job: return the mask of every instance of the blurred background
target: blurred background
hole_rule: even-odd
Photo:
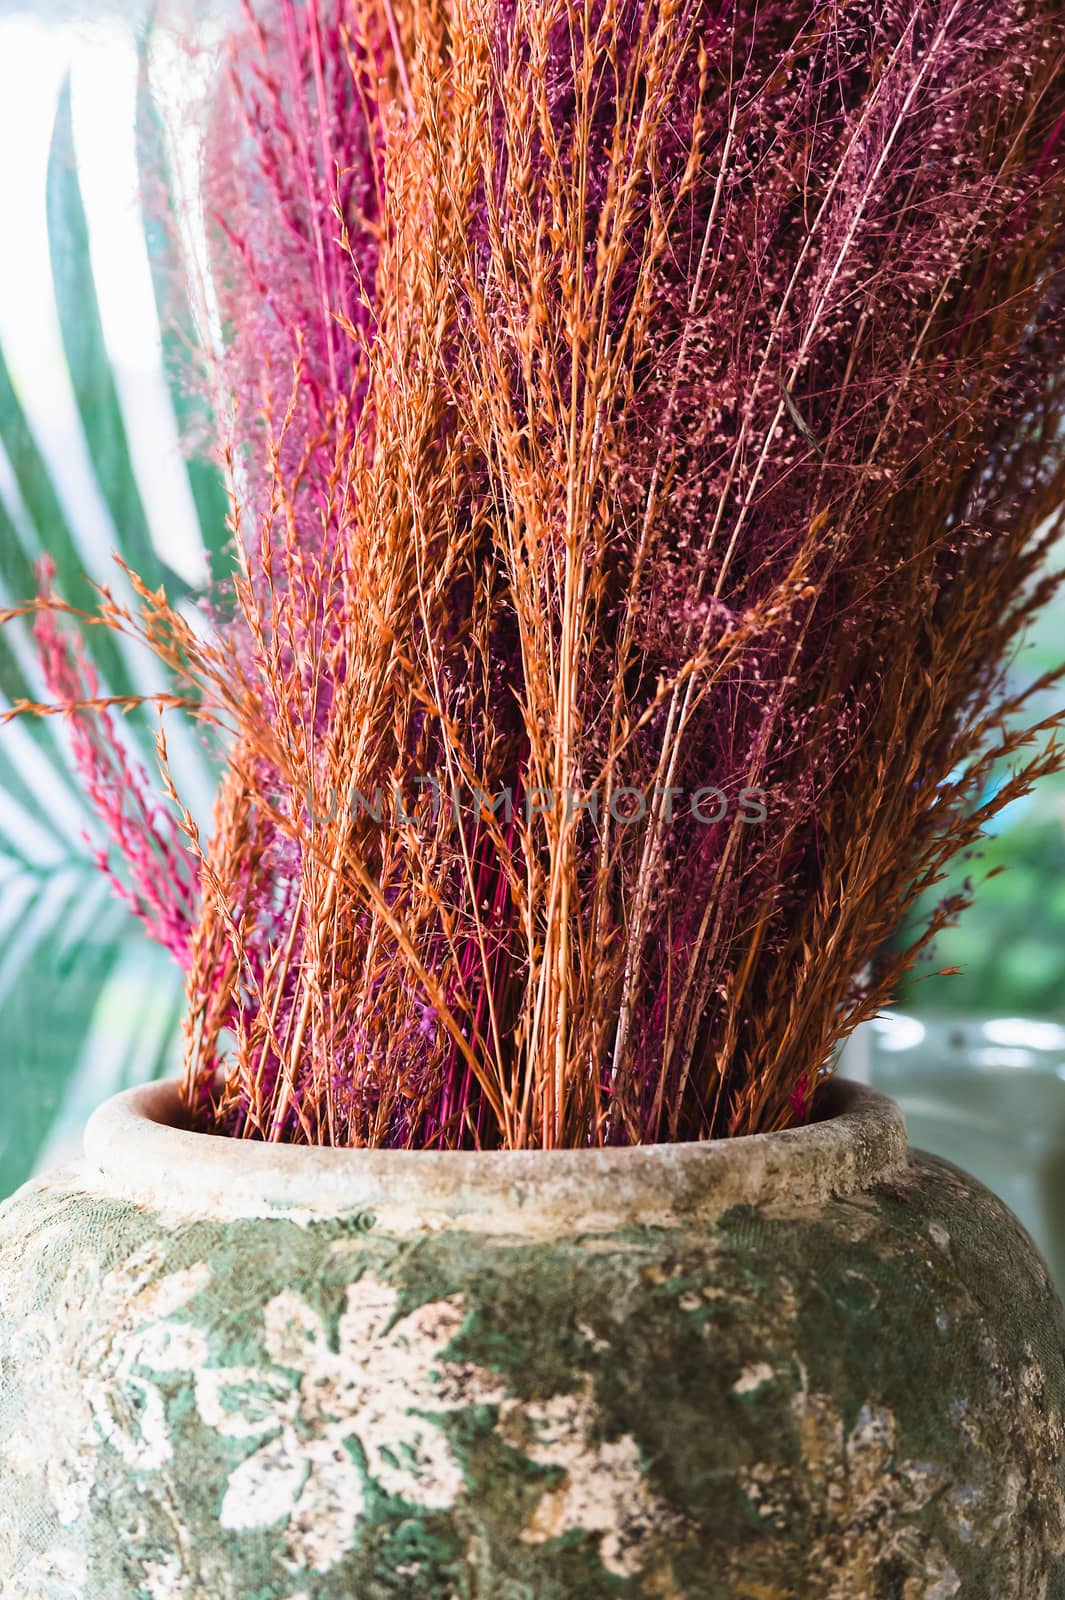
[[[128,5],[75,20],[67,5],[39,0],[29,8],[0,4],[0,209],[6,235],[0,258],[0,606],[24,599],[34,588],[34,563],[46,552],[55,560],[63,592],[77,603],[92,601],[84,574],[126,591],[112,550],[191,609],[211,574],[224,572],[225,503],[215,471],[181,452],[196,409],[181,381],[182,308],[174,305],[171,245],[151,218],[159,195],[141,180],[147,170],[177,189],[196,250],[196,131],[182,119],[211,54],[190,58],[164,26],[134,27]],[[907,1116],[913,1141],[965,1166],[1002,1195],[1032,1231],[1065,1289],[1065,779],[1058,778],[1002,813],[979,858],[960,862],[942,895],[972,879],[978,901],[945,936],[892,1010],[853,1037],[842,1068],[895,1096]],[[75,1153],[85,1117],[108,1093],[153,1075],[175,1071],[180,1058],[181,976],[115,899],[91,857],[98,833],[80,795],[61,723],[22,721],[0,732],[0,1194]],[[163,688],[156,666],[94,630],[86,641],[105,692]],[[184,788],[201,820],[210,812],[212,764],[194,732],[170,718],[167,739]],[[0,705],[42,693],[30,637],[14,627],[0,633]],[[1065,599],[1046,611],[1010,672],[1024,682],[1056,663],[1065,647]],[[131,715],[122,726],[130,750],[152,771],[150,718]],[[204,7],[207,31],[221,7]]]
[[[30,8],[0,7],[0,201],[5,247],[0,254],[0,605],[21,602],[35,591],[35,563],[46,552],[57,565],[57,587],[76,605],[94,603],[86,574],[124,598],[130,590],[111,553],[117,551],[154,586],[161,581],[189,614],[210,573],[224,570],[226,500],[216,471],[204,461],[187,465],[180,443],[195,420],[182,344],[189,334],[187,309],[175,302],[174,248],[157,224],[162,182],[182,186],[182,203],[194,231],[198,134],[181,118],[211,60],[207,22],[203,56],[190,56],[167,27],[135,28],[129,5],[87,14],[41,0]],[[81,795],[61,722],[23,719],[0,732],[0,1194],[76,1149],[83,1119],[102,1096],[144,1077],[173,1070],[180,1057],[181,976],[115,897],[91,858],[100,835]],[[98,628],[84,634],[102,692],[127,693],[166,688],[159,666]],[[207,755],[190,725],[169,717],[166,732],[183,786],[200,821],[209,815],[214,779]],[[0,631],[0,698],[41,698],[43,688],[29,630],[15,625]],[[128,753],[154,775],[153,719],[137,713],[119,721]]]

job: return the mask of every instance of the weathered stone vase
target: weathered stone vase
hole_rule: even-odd
[[[244,1144],[182,1130],[173,1085],[123,1094],[94,1116],[80,1167],[27,1186],[0,1210],[0,1592],[6,1600],[725,1600],[1036,1600],[1065,1596],[1065,1319],[1036,1248],[1001,1203],[955,1168],[908,1149],[899,1111],[873,1092],[838,1083],[824,1093],[817,1122],[800,1130],[716,1144],[540,1154],[337,1152]]]

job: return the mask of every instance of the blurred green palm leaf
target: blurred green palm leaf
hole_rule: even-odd
[[[0,736],[0,1011],[7,1035],[0,1056],[0,1086],[8,1112],[0,1125],[0,1196],[14,1188],[40,1164],[69,1150],[85,1114],[109,1092],[174,1066],[180,1033],[181,976],[168,956],[151,944],[97,869],[83,834],[95,839],[99,831],[73,770],[61,722],[26,719]],[[59,95],[48,169],[47,218],[55,307],[69,379],[92,472],[111,521],[115,552],[154,587],[162,583],[175,603],[190,598],[190,584],[157,549],[133,461],[119,386],[108,352],[90,257],[90,235],[75,156],[68,82]],[[0,441],[9,469],[13,503],[0,499],[0,588],[8,601],[26,600],[36,589],[35,564],[46,554],[55,562],[58,590],[73,606],[93,608],[96,582],[116,583],[115,568],[88,572],[71,499],[49,467],[0,349]],[[172,286],[180,281],[169,236],[146,206],[142,221],[160,310],[162,351],[178,430],[183,436],[195,398],[184,387],[175,341],[190,336],[188,307],[172,307]],[[225,498],[218,471],[204,459],[186,465],[208,570],[217,578],[226,568]],[[103,628],[84,629],[84,648],[105,692],[136,696],[155,687],[158,680]],[[0,635],[0,696],[6,701],[41,698],[29,630],[14,625]],[[142,74],[137,135],[140,156],[161,171],[161,133]],[[152,731],[145,716],[135,712],[122,721],[132,748],[153,777]],[[209,762],[194,739],[184,739],[184,757],[202,791],[214,784]]]

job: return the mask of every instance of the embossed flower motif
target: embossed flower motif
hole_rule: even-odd
[[[333,1349],[320,1316],[298,1294],[283,1291],[264,1306],[264,1343],[272,1365],[205,1368],[196,1373],[197,1406],[205,1423],[227,1437],[259,1441],[258,1447],[230,1474],[220,1513],[221,1527],[234,1531],[262,1529],[285,1520],[287,1551],[293,1561],[319,1572],[328,1571],[352,1544],[364,1507],[364,1482],[348,1441],[355,1444],[368,1475],[387,1493],[429,1510],[453,1505],[463,1489],[463,1472],[441,1427],[441,1413],[503,1399],[498,1377],[468,1364],[444,1359],[443,1353],[461,1326],[465,1307],[459,1295],[428,1303],[397,1319],[397,1291],[370,1274],[349,1286]]]
[[[508,1400],[501,1409],[499,1431],[505,1440],[539,1465],[560,1469],[557,1483],[543,1492],[521,1537],[523,1542],[541,1544],[572,1531],[582,1531],[596,1540],[602,1565],[618,1577],[631,1577],[643,1567],[651,1544],[672,1528],[675,1519],[649,1489],[635,1440],[627,1433],[614,1438],[601,1437],[599,1413],[588,1381],[578,1391],[524,1404]]]
[[[746,1472],[745,1493],[768,1531],[786,1530],[798,1517],[812,1529],[806,1553],[808,1579],[825,1600],[852,1600],[856,1594],[872,1593],[881,1565],[892,1562],[900,1571],[899,1595],[908,1600],[951,1600],[960,1590],[960,1579],[935,1539],[917,1547],[909,1516],[924,1506],[943,1488],[943,1472],[932,1462],[900,1459],[896,1449],[896,1424],[892,1412],[871,1402],[862,1406],[848,1432],[838,1403],[832,1396],[804,1388],[792,1402],[799,1430],[800,1459],[793,1465],[757,1463]],[[854,1530],[844,1539],[837,1530],[842,1527]]]
[[[118,1267],[102,1274],[97,1260],[85,1257],[74,1260],[60,1291],[45,1310],[24,1320],[12,1348],[20,1371],[32,1375],[25,1396],[22,1422],[6,1440],[3,1465],[17,1474],[43,1482],[59,1526],[71,1528],[88,1508],[100,1442],[107,1441],[133,1470],[158,1471],[172,1456],[164,1398],[152,1373],[190,1369],[206,1360],[206,1341],[201,1331],[185,1321],[170,1321],[205,1286],[210,1269],[203,1263],[157,1277],[163,1256],[155,1243],[136,1252]],[[94,1304],[94,1316],[87,1320],[81,1313],[86,1302]]]

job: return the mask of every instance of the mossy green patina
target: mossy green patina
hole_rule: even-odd
[[[27,1187],[0,1211],[0,1590],[7,1600],[608,1600],[951,1600],[1061,1600],[1065,1595],[1065,1319],[1037,1252],[1008,1212],[982,1188],[941,1161],[914,1154],[891,1182],[809,1206],[737,1205],[710,1222],[538,1237],[450,1228],[389,1236],[363,1216],[308,1219],[168,1216],[70,1177]]]

